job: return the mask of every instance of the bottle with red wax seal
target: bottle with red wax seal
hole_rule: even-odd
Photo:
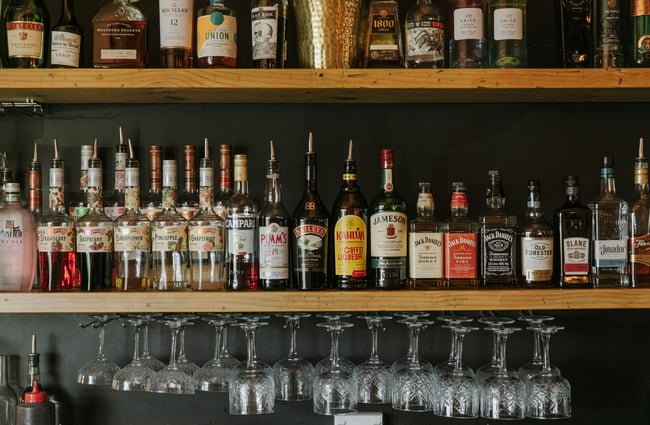
[[[24,394],[24,402],[17,405],[16,412],[16,425],[55,425],[54,414],[54,405],[48,401],[47,393],[39,391],[39,384],[37,380],[33,380],[33,390]]]

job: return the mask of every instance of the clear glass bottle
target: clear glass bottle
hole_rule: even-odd
[[[519,285],[527,287],[548,287],[552,286],[554,252],[554,234],[552,226],[545,220],[541,202],[541,185],[539,180],[528,180],[528,188],[529,192],[525,217],[521,224],[519,232],[520,258]]]
[[[3,16],[5,24],[8,52],[8,68],[41,68],[46,66],[46,54],[50,23],[49,14],[43,0],[9,0],[5,8]]]
[[[361,21],[361,68],[402,68],[404,64],[403,46],[398,3],[396,0],[370,0]]]
[[[114,0],[99,9],[92,18],[93,38],[93,67],[98,68],[141,68],[146,66],[148,60],[147,33],[147,18],[143,12],[129,0]]]
[[[196,50],[197,58],[197,63],[199,68],[235,68],[237,61],[237,15],[236,10],[226,5],[224,0],[209,0],[209,5],[198,10],[197,27],[197,46]]]
[[[17,397],[15,392],[11,388],[8,383],[8,373],[10,358],[8,355],[0,355],[0,422],[4,425],[16,425],[16,415]]]
[[[405,68],[445,68],[446,24],[446,14],[439,0],[418,0],[407,12],[405,22],[405,41],[406,45],[405,54]]]
[[[162,147],[158,145],[152,145],[149,149],[149,165],[150,169],[149,188],[147,195],[141,200],[140,207],[140,212],[144,215],[152,222],[162,211]]]
[[[576,68],[593,67],[594,50],[592,30],[594,9],[592,0],[575,0],[569,1],[563,0],[559,0],[560,19],[561,63],[565,68]]]
[[[119,130],[119,143],[116,145],[114,155],[114,190],[111,195],[104,197],[104,213],[113,220],[125,213],[125,169],[126,163],[129,158],[128,146],[125,144],[122,127],[120,125]]]
[[[178,197],[176,208],[177,212],[187,220],[189,220],[199,212],[199,194],[197,184],[196,155],[196,147],[193,145],[184,145],[184,160],[183,189]]]
[[[489,55],[489,67],[494,68],[527,68],[527,0],[488,0]]]
[[[42,210],[42,170],[41,163],[38,159],[38,144],[34,143],[34,149],[33,160],[30,162],[28,174],[28,201],[27,199],[28,210],[37,217],[41,214]]]
[[[80,162],[79,185],[79,192],[73,195],[71,198],[68,209],[70,217],[76,220],[88,213],[87,195],[88,177],[88,162],[91,158],[93,154],[93,145],[83,145],[80,147],[81,157]]]
[[[159,0],[160,44],[160,66],[163,68],[192,68],[193,62],[194,3],[194,0]]]
[[[484,68],[488,66],[488,42],[486,36],[486,24],[487,0],[450,0],[449,28],[448,32],[449,36],[449,68]]]
[[[61,16],[57,22],[51,30],[49,55],[50,67],[55,68],[79,68],[81,61],[81,50],[82,36],[83,32],[76,19],[74,12],[74,0],[61,0]]]
[[[442,225],[434,215],[434,200],[432,195],[430,182],[418,182],[419,191],[416,205],[417,217],[409,221],[409,287],[413,289],[425,289],[443,286],[444,268],[444,258]]]
[[[188,287],[187,234],[187,222],[176,210],[177,172],[176,160],[163,160],[163,191],[162,196],[163,210],[151,223],[152,257],[152,284],[154,289],[166,291],[173,290],[184,290]]]
[[[601,165],[601,190],[599,196],[589,204],[592,214],[592,227],[593,253],[592,274],[594,287],[627,287],[629,283],[627,250],[628,244],[628,203],[616,194],[613,157],[603,155]]]
[[[622,1],[602,0],[595,0],[595,20],[594,24],[595,30],[595,47],[594,66],[605,68],[617,68],[625,66],[625,46],[624,42],[628,17],[626,8],[627,2]]]
[[[225,205],[232,196],[231,171],[231,165],[232,147],[229,145],[223,144],[219,146],[219,183],[218,192],[216,193],[213,211],[225,221],[226,216],[225,209]]]
[[[650,188],[648,184],[648,161],[644,154],[644,140],[642,137],[639,142],[639,153],[634,163],[635,202],[631,206],[629,215],[630,257],[630,285],[633,287],[650,287]]]
[[[20,187],[18,183],[9,182],[5,184],[5,207],[0,209],[0,253],[0,291],[31,291],[35,278],[37,253],[36,250],[36,230],[34,216],[26,209],[21,206],[20,195]]]
[[[190,267],[190,285],[193,290],[217,290],[226,288],[225,247],[225,227],[224,220],[213,212],[214,196],[214,162],[210,157],[208,141],[205,138],[204,157],[200,160],[199,177],[199,193],[200,211],[188,222],[188,244]]]
[[[500,170],[489,170],[490,181],[486,196],[486,210],[479,216],[480,232],[479,250],[481,254],[481,262],[480,275],[482,285],[487,287],[506,286],[516,286],[516,235],[517,217],[505,210],[505,198],[502,186],[502,178]]]
[[[288,4],[288,0],[251,0],[252,57],[253,61],[253,66],[257,68],[284,68],[286,60],[286,51],[287,47],[286,38],[286,23]]]
[[[249,196],[248,181],[248,157],[242,153],[234,156],[234,193],[231,199],[226,203],[226,251],[227,287],[232,290],[243,290],[258,289],[258,276],[257,263],[258,249],[256,235],[256,229],[258,210],[256,202]]]

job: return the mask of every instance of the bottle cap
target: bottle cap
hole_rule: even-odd
[[[10,193],[20,193],[20,185],[19,183],[11,182],[7,182],[9,183],[5,183],[5,192]]]
[[[229,169],[230,167],[231,154],[232,150],[231,146],[226,144],[221,144],[220,146],[219,144],[219,149],[220,159],[219,157],[220,165],[220,169]]]
[[[381,152],[381,168],[385,169],[389,168],[393,168],[393,153],[392,149],[382,149]]]
[[[247,156],[248,155],[242,154],[236,154],[234,158],[234,165],[237,166],[247,166],[248,161]]]
[[[452,182],[452,190],[455,191],[466,191],[466,188],[464,182],[460,181],[456,181],[458,182]]]
[[[602,168],[613,168],[614,166],[614,161],[612,156],[603,156],[602,159]]]
[[[579,185],[579,177],[577,176],[570,175],[565,177],[565,185],[569,187],[578,187]]]
[[[47,393],[45,392],[39,391],[39,384],[37,380],[33,381],[32,391],[24,394],[24,399],[26,403],[34,403],[43,402],[47,401]]]

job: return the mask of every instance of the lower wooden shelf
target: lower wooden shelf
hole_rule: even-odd
[[[51,293],[33,292],[25,293],[5,292],[0,294],[0,313],[58,313],[201,312],[252,312],[321,311],[405,311],[476,310],[529,310],[602,309],[650,309],[650,288],[644,289],[515,289],[493,290],[412,290],[388,291],[375,290],[355,291],[299,291],[295,290],[272,292],[261,291],[239,292],[222,291],[218,292],[159,292]]]

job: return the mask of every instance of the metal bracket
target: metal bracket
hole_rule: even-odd
[[[7,109],[22,113],[31,116],[43,116],[43,106],[39,103],[34,101],[33,99],[28,98],[23,102],[17,102],[13,101],[7,102],[0,102],[0,116],[4,116]]]

